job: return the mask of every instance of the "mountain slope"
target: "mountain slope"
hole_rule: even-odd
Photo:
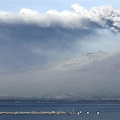
[[[101,52],[93,53],[88,53],[81,56],[77,58],[72,59],[61,64],[50,68],[49,69],[50,73],[52,71],[53,74],[49,76],[49,79],[51,79],[53,85],[55,86],[53,90],[53,91],[55,91],[50,93],[55,95],[51,95],[57,98],[62,97],[78,99],[89,98],[114,98],[120,98],[119,94],[120,90],[119,85],[120,81],[120,54],[111,55],[100,51]]]
[[[71,70],[79,68],[83,68],[81,67],[91,64],[92,62],[99,61],[103,60],[110,56],[111,55],[102,51],[99,51],[95,53],[87,53],[76,57],[68,60],[64,62],[57,65],[52,66],[46,69],[42,69],[44,70],[55,71],[62,71]]]
[[[0,75],[1,80],[0,95],[1,96],[6,96],[10,97],[10,96],[27,98],[31,98],[60,99],[90,99],[95,98],[93,99],[99,98],[110,99],[114,98],[115,99],[119,99],[120,97],[119,92],[120,94],[120,86],[119,88],[120,80],[120,53],[116,54],[107,54],[103,52],[96,52],[98,53],[85,54],[77,58],[72,59],[63,63],[43,69],[21,73],[13,74],[6,74]]]

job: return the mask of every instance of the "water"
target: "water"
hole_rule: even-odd
[[[0,115],[0,120],[120,120],[120,103],[16,103],[2,102],[4,103],[0,103],[0,111],[22,111],[24,112],[29,111],[27,112],[36,111],[61,111],[68,111],[78,113],[76,112],[82,111],[82,114],[78,115]],[[90,113],[88,116],[86,113],[88,110]],[[100,113],[99,115],[95,114],[97,113],[98,110]]]

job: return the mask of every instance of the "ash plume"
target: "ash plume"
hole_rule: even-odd
[[[41,13],[37,11],[24,8],[21,9],[19,13],[14,13],[0,12],[0,24],[16,24],[35,25],[41,27],[53,28],[60,27],[58,28],[73,29],[88,29],[101,28],[105,28],[109,29],[114,32],[119,32],[120,30],[120,10],[114,10],[110,5],[108,6],[94,7],[89,10],[88,10],[81,6],[77,4],[73,4],[75,5],[72,5],[72,11],[68,11],[64,10],[65,11],[60,12],[56,10],[50,10],[44,13]]]

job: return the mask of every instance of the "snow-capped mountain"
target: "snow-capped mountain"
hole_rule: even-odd
[[[33,98],[38,97],[36,98],[55,99],[82,99],[103,98],[120,98],[120,86],[119,88],[120,80],[120,52],[117,54],[110,54],[100,51],[99,52],[93,53],[88,53],[69,60],[57,65],[52,66],[47,68],[41,69],[34,71],[29,72],[19,73],[15,75],[14,74],[10,74],[6,75],[6,74],[1,75],[1,79],[4,80],[2,81],[0,90],[4,92],[4,94],[0,94],[1,96],[5,95],[7,96],[11,96],[28,97]],[[13,83],[13,82],[16,83],[15,87]],[[11,87],[12,89],[14,87],[14,88],[11,92]],[[10,80],[9,78],[11,78],[11,82]],[[4,84],[7,82],[8,84]],[[18,92],[15,91],[20,91]]]
[[[102,51],[99,51],[95,53],[87,53],[76,57],[68,60],[64,62],[57,65],[52,66],[46,69],[49,71],[62,71],[71,70],[79,68],[81,68],[81,67],[89,64],[96,61],[100,61],[105,59],[111,55],[107,53]]]
[[[54,86],[51,91],[51,89],[50,89],[47,96],[49,96],[49,92],[52,93],[53,98],[67,98],[76,99],[95,98],[116,98],[120,95],[119,94],[120,89],[118,85],[120,82],[119,83],[120,75],[120,66],[119,68],[120,60],[120,54],[110,54],[101,51],[94,53],[87,53],[78,57],[71,59],[65,62],[55,66],[49,68],[45,70],[48,71],[47,77],[48,77],[50,81],[49,85]]]

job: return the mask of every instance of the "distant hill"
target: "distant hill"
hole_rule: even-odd
[[[4,83],[1,83],[0,94],[1,98],[15,98],[34,99],[34,98],[46,100],[99,100],[119,100],[120,98],[120,86],[119,88],[120,80],[120,55],[119,51],[118,53],[109,54],[102,51],[98,51],[100,52],[92,53],[87,53],[83,55],[70,59],[57,65],[54,65],[44,68],[26,72],[14,74],[6,74],[2,76]],[[11,79],[10,81],[8,80]]]

